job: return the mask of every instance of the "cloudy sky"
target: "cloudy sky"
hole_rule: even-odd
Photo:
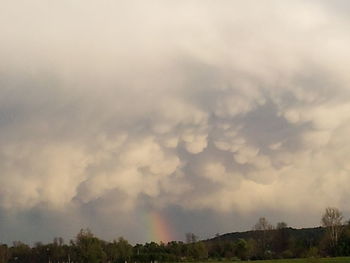
[[[23,241],[51,241],[54,236],[62,236],[68,241],[83,227],[90,227],[95,234],[107,240],[122,236],[134,243],[161,239],[155,231],[157,218],[162,221],[172,239],[181,240],[189,230],[203,239],[221,233],[250,229],[261,215],[275,223],[282,220],[295,227],[318,226],[324,207],[335,206],[342,210],[346,218],[350,218],[350,48],[350,3],[345,0],[175,0],[64,0],[56,1],[34,0],[28,1],[0,0],[0,242]]]

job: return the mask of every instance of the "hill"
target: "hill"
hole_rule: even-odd
[[[296,240],[300,240],[307,241],[310,246],[317,244],[321,239],[324,235],[325,231],[324,227],[305,228],[298,229],[289,227],[285,229],[285,230],[290,238],[292,238]],[[256,235],[256,231],[251,231],[239,232],[235,232],[223,234],[207,240],[205,242],[231,241],[236,241],[240,239],[244,239],[247,240],[251,239],[255,239]],[[272,233],[276,230],[269,230],[267,231]]]

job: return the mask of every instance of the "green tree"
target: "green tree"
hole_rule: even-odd
[[[243,239],[239,239],[235,244],[235,255],[240,259],[243,261],[248,259],[249,251],[249,247],[247,242]]]
[[[117,262],[122,263],[130,261],[132,254],[132,247],[127,240],[122,237],[119,237],[117,241],[115,240],[113,241],[113,245],[115,249],[116,257],[114,262]]]
[[[341,238],[339,241],[338,249],[339,249],[338,254],[344,256],[350,256],[350,222],[349,220],[345,226],[344,225],[344,230],[342,233]]]
[[[75,247],[76,257],[77,261],[84,263],[98,263],[105,262],[106,258],[106,255],[102,248],[102,243],[99,239],[95,237],[89,229],[81,229],[76,238],[75,242],[73,242],[73,246]]]
[[[207,259],[208,257],[208,251],[206,245],[202,242],[195,242],[197,243],[192,243],[187,246],[189,246],[188,249],[189,257],[194,259],[196,260]]]
[[[23,243],[24,242],[16,241],[15,241],[10,249],[10,252],[11,256],[9,260],[9,262],[13,262],[20,263],[30,262],[32,256],[31,249],[28,245]]]
[[[184,250],[184,245],[186,245],[182,242],[172,241],[168,243],[166,247],[169,254],[173,255],[175,260],[178,261],[185,255]]]

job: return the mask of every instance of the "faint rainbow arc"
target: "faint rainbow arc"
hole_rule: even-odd
[[[147,226],[148,224],[148,231],[150,240],[158,243],[161,242],[167,243],[173,240],[172,228],[167,219],[158,212],[152,211],[147,214],[148,221]]]

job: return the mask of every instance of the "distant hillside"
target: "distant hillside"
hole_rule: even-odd
[[[293,238],[297,240],[301,240],[306,241],[311,244],[318,243],[324,235],[325,229],[321,227],[296,229],[289,227],[286,230],[289,236],[289,237]],[[229,241],[235,241],[239,239],[243,239],[247,240],[250,239],[254,239],[255,235],[256,235],[256,231],[246,231],[244,232],[236,232],[223,234],[207,240],[205,242]],[[276,230],[268,230],[272,232]]]

